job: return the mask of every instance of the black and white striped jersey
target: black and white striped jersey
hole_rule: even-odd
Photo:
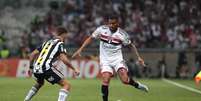
[[[47,40],[49,41],[42,43],[44,44],[37,48],[37,49],[40,53],[38,57],[35,61],[33,65],[34,66],[33,71],[35,73],[44,73],[44,71],[46,71],[50,69],[52,67],[53,63],[57,58],[60,53],[66,53],[66,49],[64,47],[64,42],[60,41],[62,40],[56,39],[50,39],[52,40]]]

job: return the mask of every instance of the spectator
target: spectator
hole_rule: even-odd
[[[186,78],[188,75],[188,65],[186,53],[185,51],[181,51],[180,53],[179,51],[178,58],[178,64],[176,70],[177,68],[176,73],[176,77],[179,78]]]
[[[134,60],[135,59],[130,58],[132,59],[129,59],[127,66],[128,66],[129,72],[130,73],[128,73],[130,77],[139,77],[137,78],[141,77],[140,73],[139,68],[136,64]]]
[[[5,36],[3,35],[5,34],[3,30],[0,30],[0,46],[1,46],[3,45],[6,40]],[[1,48],[1,47],[0,47],[0,48]]]
[[[195,52],[195,65],[196,69],[194,75],[195,76],[201,69],[201,52]]]
[[[195,0],[170,0],[172,1],[160,0],[160,3],[156,0],[144,0],[140,1],[126,0],[127,1],[119,0],[112,0],[112,4],[107,0],[96,1],[94,0],[85,0],[87,1],[79,0],[67,0],[65,1],[50,1],[49,5],[49,11],[46,10],[45,16],[40,16],[36,14],[31,22],[31,26],[29,27],[30,31],[28,31],[29,37],[25,40],[28,40],[28,46],[30,49],[35,47],[41,42],[50,38],[55,31],[55,27],[60,26],[64,26],[69,29],[70,37],[73,41],[70,42],[66,45],[71,45],[72,47],[76,47],[80,45],[85,37],[90,34],[95,28],[101,24],[105,23],[104,19],[105,15],[109,14],[113,12],[120,16],[119,18],[121,25],[131,35],[131,40],[135,40],[137,47],[142,48],[169,48],[180,49],[201,48],[201,25],[201,11],[200,7],[201,1]],[[30,2],[26,2],[27,6],[33,5],[38,5],[38,0],[33,0]],[[40,6],[34,6],[37,7],[45,6],[43,3],[49,4],[45,1],[44,1],[39,3]],[[3,15],[11,15],[6,13],[10,10],[5,11],[6,14],[0,14]],[[95,44],[90,47],[95,47],[99,44]],[[12,7],[13,7],[10,2],[6,2]],[[0,44],[2,39],[0,34]],[[11,9],[12,12],[15,10]]]
[[[0,58],[5,59],[9,57],[10,53],[10,52],[6,46],[4,44],[2,48],[0,51]]]
[[[159,60],[157,65],[158,71],[157,76],[158,78],[163,77],[168,78],[169,77],[167,69],[167,66],[165,58],[166,58],[164,54],[161,59],[162,60]]]
[[[22,46],[20,49],[20,58],[24,59],[28,59],[29,58],[28,54],[29,56],[30,51],[28,47]]]

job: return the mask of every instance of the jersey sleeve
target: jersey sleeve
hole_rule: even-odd
[[[123,45],[126,45],[124,46],[131,44],[130,36],[129,36],[127,32],[123,31],[123,42],[122,40]]]
[[[67,54],[67,50],[64,48],[64,43],[61,43],[59,46],[59,53],[63,53]]]
[[[98,27],[92,34],[91,36],[94,38],[97,38],[95,39],[99,38],[99,37],[101,33],[101,27]]]

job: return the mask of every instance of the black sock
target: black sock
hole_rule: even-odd
[[[138,88],[139,84],[132,79],[130,77],[129,82],[130,85],[136,87],[134,88]]]
[[[108,92],[108,86],[102,85],[102,87],[101,88],[103,101],[108,101],[108,94],[109,90]]]

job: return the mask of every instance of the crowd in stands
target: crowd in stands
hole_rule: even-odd
[[[201,2],[196,0],[173,0],[169,1],[165,0],[126,0],[128,2],[124,2],[125,0],[103,0],[99,1],[93,0],[85,0],[87,1],[79,0],[68,0],[61,5],[56,2],[50,3],[50,9],[47,13],[45,17],[41,18],[36,16],[32,23],[31,35],[36,34],[36,37],[40,37],[44,40],[48,38],[49,34],[53,34],[56,26],[64,26],[69,29],[71,39],[68,45],[79,46],[87,36],[91,34],[96,27],[104,23],[106,17],[110,14],[118,14],[121,25],[129,34],[132,40],[136,43],[137,47],[142,48],[173,48],[177,49],[200,48],[201,38],[200,31],[201,33],[201,8],[200,6]]]
[[[99,26],[106,23],[107,16],[113,14],[119,15],[120,26],[127,31],[131,39],[139,49],[147,49],[151,48],[158,49],[165,49],[169,50],[176,49],[182,50],[201,49],[201,0],[15,0],[0,0],[0,58],[6,58],[10,56],[15,56],[23,58],[27,58],[28,53],[39,45],[44,41],[49,39],[54,35],[56,27],[63,26],[67,28],[69,32],[70,38],[66,43],[66,46],[77,49],[90,34]],[[188,62],[184,60],[188,57],[182,52],[178,54],[178,61],[176,73],[176,77],[186,77],[186,76],[190,70],[187,66]],[[168,73],[161,74],[162,69],[166,65],[165,58],[162,58],[157,65],[159,71],[157,75],[159,77],[163,76],[168,77]],[[150,68],[144,69],[140,72],[137,68],[134,68],[134,73],[136,77],[144,76],[139,74],[145,74],[145,76],[149,76]],[[200,52],[197,52],[195,62],[199,71],[201,67],[200,64]],[[98,41],[89,46],[90,48],[98,47]],[[129,60],[128,66],[132,67],[134,65],[134,60]],[[86,56],[85,58],[90,58],[97,59],[96,55],[90,57]]]
[[[45,12],[45,16],[35,15],[31,21],[30,25],[27,29],[27,31],[24,31],[21,40],[22,44],[20,48],[25,52],[31,50],[36,47],[44,41],[48,39],[54,35],[55,29],[58,26],[65,26],[69,31],[70,36],[70,40],[67,42],[67,46],[75,47],[79,47],[82,43],[84,39],[88,36],[100,25],[105,24],[107,15],[114,14],[118,14],[121,27],[127,31],[133,41],[134,41],[138,48],[148,48],[185,49],[194,49],[201,48],[201,1],[197,0],[72,0],[56,1],[57,0],[49,2],[49,11]],[[92,43],[91,47],[97,47],[98,43]]]

